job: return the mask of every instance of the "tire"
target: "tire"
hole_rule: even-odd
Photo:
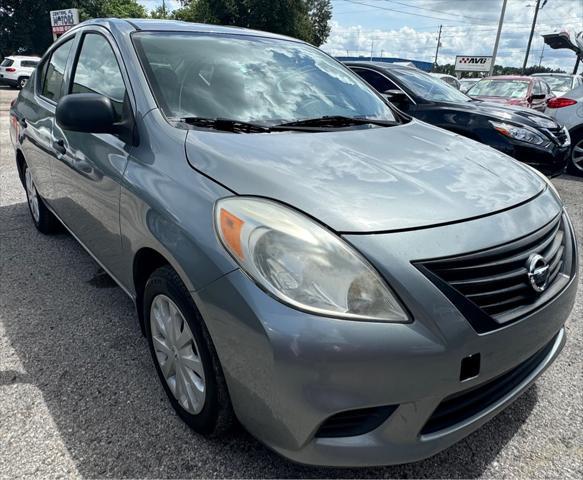
[[[25,163],[23,175],[24,181],[24,185],[26,193],[29,210],[34,224],[38,231],[44,234],[50,234],[58,232],[60,229],[60,222],[48,208],[38,193],[30,171]]]
[[[17,81],[16,88],[19,90],[23,89],[26,84],[27,80],[28,82],[28,77],[19,77]]]
[[[234,422],[234,415],[222,369],[214,347],[203,320],[188,291],[176,272],[168,265],[156,270],[147,281],[144,292],[143,313],[146,334],[154,364],[160,380],[172,406],[183,421],[196,432],[208,436],[218,436],[227,431]],[[178,335],[182,340],[172,341],[171,325],[180,325]],[[167,315],[172,308],[176,309],[179,315]],[[199,374],[189,366],[197,362]],[[190,333],[193,341],[185,342]],[[174,352],[174,356],[168,355],[167,352]],[[171,363],[174,369],[174,378],[172,374]],[[204,385],[204,394],[199,388]],[[177,349],[176,345],[187,345]]]
[[[574,175],[583,176],[583,131],[580,131],[574,135],[571,140],[572,144],[569,161],[568,168],[568,172]]]

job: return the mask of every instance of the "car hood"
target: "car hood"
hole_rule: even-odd
[[[521,204],[540,193],[546,184],[535,174],[511,158],[487,146],[421,122],[414,120],[407,124],[386,128],[380,127],[316,133],[287,132],[262,134],[238,134],[193,130],[189,130],[186,141],[186,151],[189,163],[196,169],[238,194],[262,196],[281,201],[307,213],[339,232],[369,232],[408,229],[458,221],[489,214]]]
[[[524,107],[498,103],[491,103],[490,100],[485,101],[480,99],[462,103],[449,104],[441,104],[446,108],[470,112],[474,115],[482,115],[493,119],[505,121],[510,121],[515,123],[527,125],[534,128],[544,128],[557,129],[561,127],[553,120],[552,124],[548,123],[549,119],[547,115],[532,109]]]

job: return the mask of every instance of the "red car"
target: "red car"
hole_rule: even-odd
[[[540,78],[524,76],[517,76],[510,75],[506,76],[494,76],[485,78],[479,81],[466,92],[467,95],[485,101],[532,108],[539,111],[544,111],[547,101],[555,96],[546,82]]]

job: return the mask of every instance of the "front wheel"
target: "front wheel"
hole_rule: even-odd
[[[17,89],[22,89],[25,87],[28,80],[28,78],[26,77],[20,77],[17,82]]]
[[[52,212],[48,209],[39,194],[34,183],[30,169],[25,164],[24,178],[25,176],[25,188],[29,210],[35,226],[41,233],[46,234],[55,233],[59,228],[59,222]]]
[[[568,171],[574,175],[583,176],[583,131],[573,136],[572,140],[572,144],[570,160],[569,164]]]
[[[146,284],[144,295],[144,315],[145,327],[151,353],[158,375],[171,404],[180,417],[194,430],[205,435],[216,435],[224,432],[231,426],[234,417],[223,373],[209,334],[200,314],[184,284],[174,270],[167,266],[155,271]]]

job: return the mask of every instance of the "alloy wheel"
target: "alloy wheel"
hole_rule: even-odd
[[[184,316],[176,304],[167,295],[159,294],[153,299],[150,309],[150,323],[153,347],[158,364],[168,386],[173,395],[180,405],[188,412],[192,414],[198,414],[204,407],[206,394],[204,369],[196,341]]]
[[[27,82],[27,79],[24,78],[19,80],[19,88],[21,89],[25,87]]]
[[[572,149],[571,158],[572,163],[574,167],[583,172],[583,139],[582,139],[574,145]]]
[[[29,169],[27,167],[25,174],[25,178],[27,197],[30,210],[34,220],[38,224],[40,217],[39,200],[37,191],[33,181],[32,176]]]

